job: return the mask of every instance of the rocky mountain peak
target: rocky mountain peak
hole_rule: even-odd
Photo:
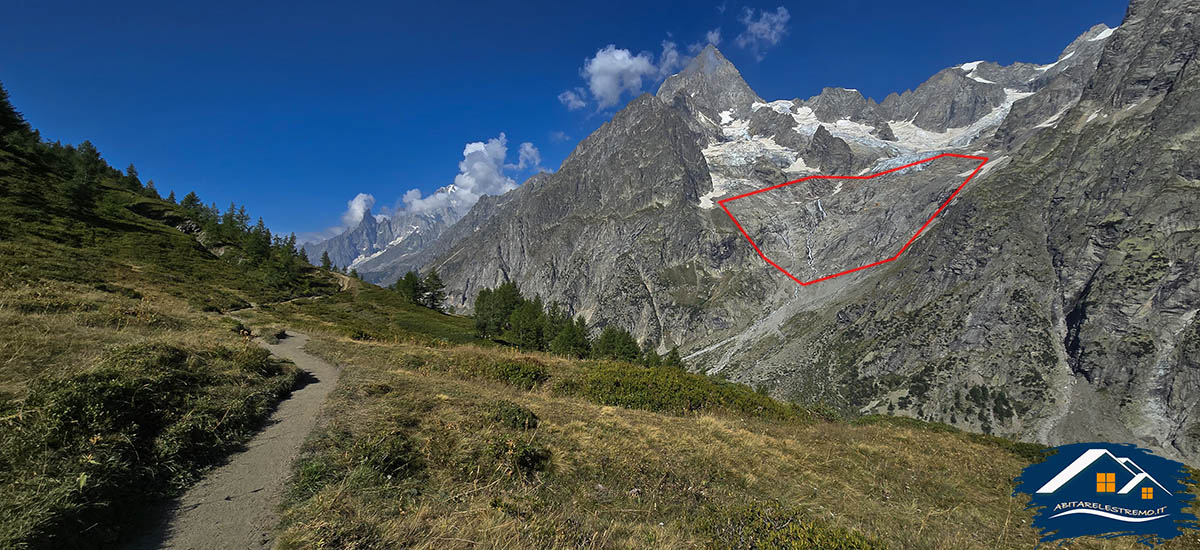
[[[736,118],[743,118],[749,114],[753,103],[763,100],[750,88],[734,65],[726,59],[716,47],[710,44],[701,51],[685,69],[667,79],[658,90],[657,97],[667,104],[673,103],[676,96],[681,94],[687,96],[694,108],[713,121],[719,121],[721,112],[729,111]]]
[[[364,212],[358,226],[359,227],[365,228],[373,230],[378,223],[370,208],[367,208]]]

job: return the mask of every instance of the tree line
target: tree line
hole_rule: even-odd
[[[539,295],[531,299],[524,298],[514,282],[505,282],[494,289],[488,288],[481,289],[476,296],[474,320],[478,334],[484,338],[502,339],[523,349],[545,351],[568,357],[613,359],[653,366],[664,365],[683,368],[684,364],[677,347],[673,347],[666,356],[659,355],[652,342],[646,341],[641,347],[628,330],[610,325],[603,328],[598,336],[593,339],[586,323],[581,316],[572,318],[558,303],[545,304]]]
[[[392,290],[398,292],[407,302],[426,307],[442,313],[445,308],[445,286],[436,270],[430,270],[423,278],[417,272],[409,270],[405,275],[388,287]]]
[[[6,90],[0,84],[0,143],[8,149],[25,153],[25,157],[41,164],[41,168],[58,176],[60,192],[66,200],[68,209],[81,218],[101,216],[119,217],[127,201],[116,194],[103,192],[105,187],[120,189],[145,197],[176,203],[175,192],[171,191],[164,199],[152,179],[144,182],[132,162],[123,172],[109,165],[90,141],[84,141],[77,146],[42,140],[39,132],[31,127],[11,104]],[[178,204],[184,215],[199,225],[209,246],[224,244],[237,246],[243,253],[224,256],[258,271],[266,283],[280,289],[292,287],[298,282],[302,267],[309,262],[303,250],[297,248],[295,235],[272,235],[260,217],[252,227],[245,207],[232,204],[223,213],[215,204],[205,205],[194,192],[189,192]]]

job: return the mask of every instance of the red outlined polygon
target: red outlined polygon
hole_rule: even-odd
[[[867,176],[850,176],[814,175],[753,191],[717,201],[723,209],[761,258],[800,285],[805,286],[869,268],[893,261],[903,254],[907,249],[977,173],[982,169],[989,159],[985,157],[948,153],[944,153],[932,157]],[[873,178],[936,160],[943,157],[951,157],[977,160],[981,162],[970,174],[950,195],[901,248],[895,255],[878,261],[808,281],[802,281],[767,257],[737,220],[725,203],[813,179],[847,179],[860,180]]]

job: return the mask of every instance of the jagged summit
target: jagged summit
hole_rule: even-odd
[[[667,79],[658,90],[657,97],[670,105],[675,103],[678,96],[684,96],[695,109],[712,121],[722,120],[720,113],[728,111],[734,118],[743,118],[749,114],[753,103],[763,101],[750,87],[733,64],[725,58],[717,48],[710,44],[701,51],[685,69]]]

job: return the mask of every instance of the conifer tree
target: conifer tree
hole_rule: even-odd
[[[443,310],[443,304],[445,297],[444,284],[435,270],[431,270],[425,277],[422,282],[423,300],[423,305],[429,308],[439,312]]]
[[[139,175],[133,163],[130,163],[126,170],[125,175],[122,181],[127,188],[136,191],[142,191],[142,184],[139,178]]]
[[[648,339],[643,343],[642,350],[642,361],[645,366],[650,367],[656,367],[661,365],[662,359],[658,354],[652,342]]]
[[[610,325],[605,327],[593,345],[592,353],[594,357],[634,362],[638,361],[641,356],[641,351],[636,341],[627,330]]]
[[[392,286],[407,302],[415,304],[424,305],[425,290],[423,281],[416,272],[410,270]]]
[[[34,133],[31,127],[18,110],[11,104],[7,91],[0,82],[0,138],[5,138],[11,134],[25,135]]]
[[[255,227],[243,236],[243,248],[249,261],[254,264],[259,264],[267,260],[270,254],[271,235],[260,216]]]
[[[540,305],[540,298],[536,301],[526,301],[517,307],[510,316],[508,323],[510,327],[506,334],[506,339],[521,348],[527,350],[544,350],[545,343],[543,331],[545,325],[544,314]]]
[[[582,318],[578,318],[575,322],[567,322],[549,344],[549,351],[555,354],[568,357],[581,358],[587,357],[591,352],[586,325]]]
[[[73,208],[80,213],[90,211],[94,204],[99,192],[100,177],[107,165],[96,148],[88,141],[84,141],[76,148],[72,165],[72,176],[65,184],[65,193]]]
[[[143,193],[148,197],[152,198],[157,199],[161,198],[156,188],[152,179],[147,181]]]
[[[204,207],[202,202],[194,191],[191,191],[186,194],[179,204],[182,208],[199,216]]]
[[[172,204],[176,203],[176,199],[175,194],[173,190],[171,190],[166,200]]]
[[[489,337],[495,337],[501,335],[508,327],[508,321],[514,309],[525,301],[515,283],[508,281],[491,290],[488,291],[488,299],[481,304],[477,298],[475,318],[480,334]]]
[[[475,309],[474,319],[477,333],[482,337],[497,336],[491,329],[492,325],[491,320],[494,314],[495,309],[492,289],[484,287],[477,294],[474,305]]]
[[[663,365],[680,368],[685,368],[685,365],[679,351],[677,346],[673,346],[667,356],[663,360]]]
[[[321,268],[328,270],[332,268],[332,263],[327,250],[323,251],[320,260],[321,264]]]

